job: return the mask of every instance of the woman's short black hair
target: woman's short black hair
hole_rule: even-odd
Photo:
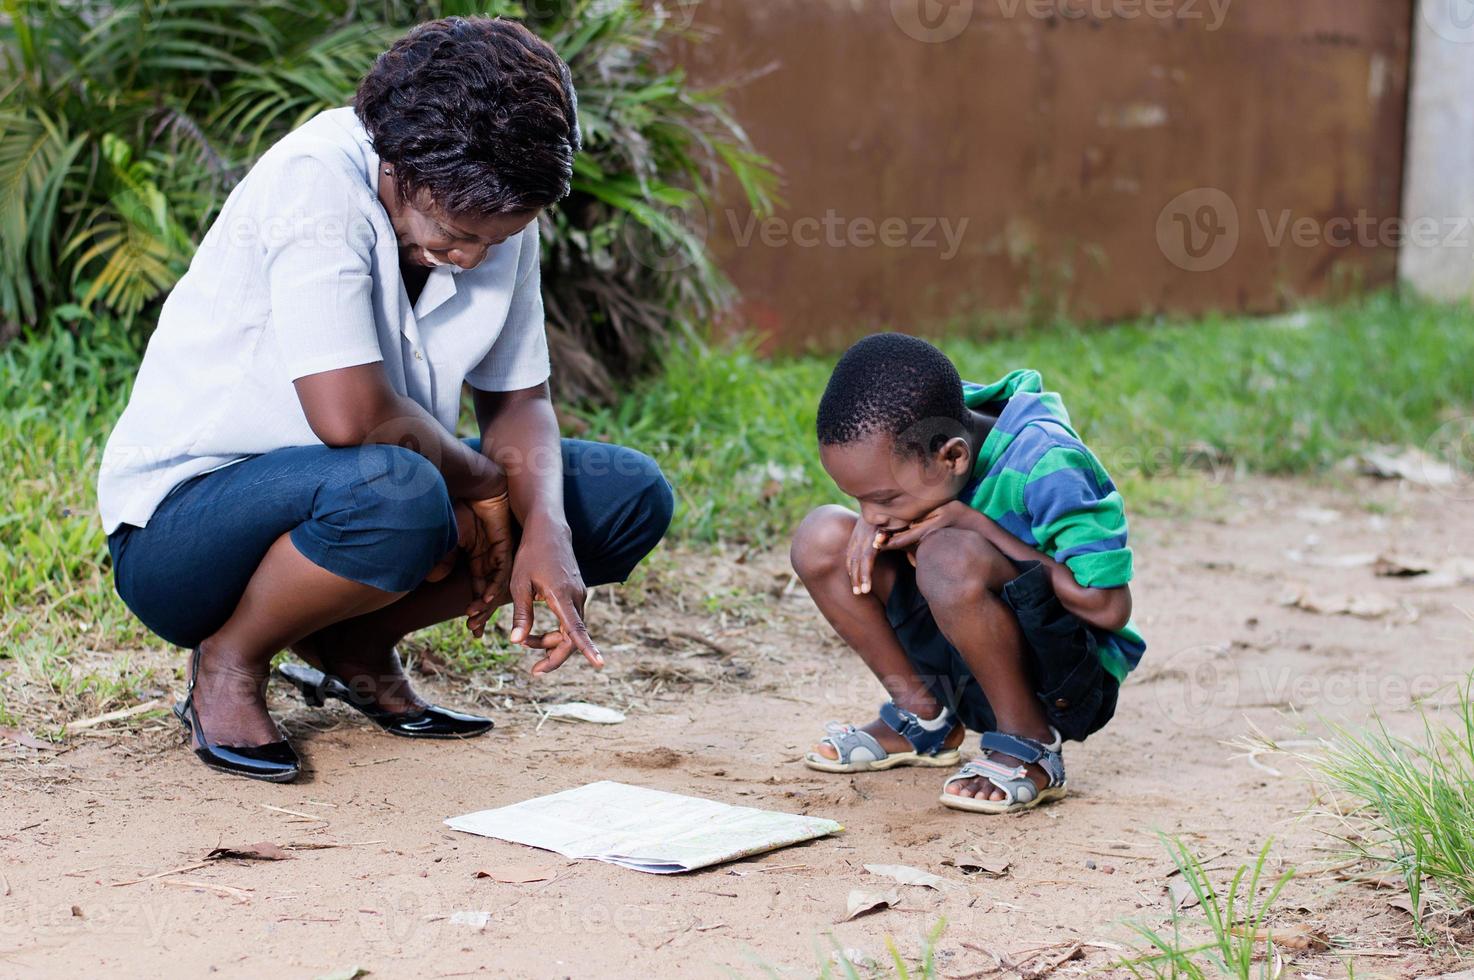
[[[392,165],[396,188],[407,200],[424,191],[438,207],[452,214],[487,215],[531,211],[551,205],[569,194],[574,158],[580,147],[576,97],[567,65],[546,42],[515,21],[482,17],[451,17],[419,24],[380,55],[357,89],[354,107],[383,163]]]
[[[956,368],[941,350],[921,339],[895,332],[870,335],[850,347],[839,359],[818,405],[817,432],[820,445],[846,445],[880,435],[891,438],[896,451],[918,455],[935,452],[948,437],[958,434],[965,412],[962,381]]]

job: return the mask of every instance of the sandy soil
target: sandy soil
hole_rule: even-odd
[[[916,955],[922,934],[946,917],[936,954],[944,977],[1037,975],[1078,942],[1081,956],[1053,967],[1051,976],[1105,974],[1130,934],[1123,921],[1164,922],[1169,863],[1154,832],[1182,833],[1217,869],[1234,868],[1274,835],[1274,868],[1296,867],[1277,921],[1304,924],[1333,938],[1333,951],[1293,953],[1284,976],[1346,976],[1345,959],[1355,959],[1356,976],[1415,977],[1453,966],[1415,946],[1397,891],[1344,882],[1322,824],[1303,817],[1314,791],[1280,756],[1251,760],[1226,742],[1252,730],[1292,740],[1380,711],[1395,728],[1414,724],[1409,697],[1434,693],[1474,668],[1470,589],[1375,575],[1336,556],[1391,551],[1437,560],[1474,540],[1474,503],[1398,484],[1356,482],[1333,488],[1261,482],[1230,485],[1205,517],[1136,520],[1138,614],[1152,649],[1123,694],[1117,720],[1087,745],[1069,747],[1071,798],[1017,819],[968,816],[937,806],[938,771],[823,778],[797,761],[828,719],[868,720],[880,694],[828,632],[780,554],[666,556],[640,598],[601,592],[590,616],[613,664],[603,676],[571,666],[535,688],[523,677],[425,680],[429,692],[452,703],[491,705],[499,723],[494,736],[457,745],[392,739],[344,712],[306,709],[276,689],[273,703],[311,766],[310,777],[284,787],[218,776],[200,766],[165,720],[79,739],[61,753],[0,744],[0,976],[323,976],[360,967],[376,976],[816,976],[835,944],[881,960],[890,936],[904,955]],[[447,831],[443,818],[605,778],[840,820],[843,835],[678,878],[652,876]],[[865,863],[912,864],[954,881],[947,892],[902,887],[900,906],[841,924],[849,891],[890,885],[863,871]],[[1391,601],[1377,619],[1318,613],[1281,604],[1299,582],[1322,594],[1380,595]],[[615,727],[541,720],[534,703],[578,698],[625,708],[630,720]],[[201,861],[213,847],[268,841],[297,848],[289,861]],[[973,852],[1009,862],[1004,877],[967,877],[944,862]],[[505,885],[476,872],[534,869],[551,880]],[[460,911],[491,914],[483,928]]]

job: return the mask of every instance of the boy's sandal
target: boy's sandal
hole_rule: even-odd
[[[944,783],[940,801],[944,806],[965,811],[993,814],[1020,812],[1066,795],[1066,776],[1062,754],[1062,739],[1058,731],[1052,729],[1054,736],[1053,744],[1047,745],[1037,740],[998,732],[985,732],[981,739],[984,756],[967,763]],[[946,792],[946,788],[957,782],[981,777],[1005,794],[1005,800],[966,797]],[[1050,778],[1047,787],[1039,789],[1027,772],[1030,764],[1038,764]],[[1006,766],[989,758],[989,754],[996,751],[1020,759],[1023,765]]]
[[[831,723],[826,727],[828,734],[819,741],[834,748],[838,759],[831,759],[815,752],[808,752],[804,758],[805,765],[814,770],[829,773],[850,773],[886,770],[902,766],[947,767],[955,765],[961,758],[959,749],[944,749],[944,743],[956,725],[952,712],[944,707],[937,718],[925,722],[915,714],[887,701],[879,709],[879,718],[911,744],[912,751],[887,752],[872,735],[854,726]]]

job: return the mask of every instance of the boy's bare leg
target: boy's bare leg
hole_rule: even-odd
[[[1000,597],[1004,585],[1018,574],[1014,565],[979,534],[960,528],[943,528],[926,537],[916,549],[917,588],[926,599],[940,630],[957,650],[984,692],[1001,732],[1051,743],[1053,736],[1042,704],[1033,690],[1026,661],[1026,648],[1016,617]],[[954,783],[947,790],[962,796],[1001,800],[1006,796],[984,778]],[[1041,789],[1047,784],[1047,777],[1037,765],[1029,767],[1031,777]],[[1022,761],[996,752],[992,758],[1006,766]]]
[[[858,516],[843,507],[826,506],[809,513],[795,534],[791,550],[792,565],[822,613],[843,640],[861,657],[897,705],[927,720],[936,717],[942,708],[913,668],[885,615],[885,604],[895,580],[896,562],[907,560],[898,553],[878,554],[870,593],[855,596],[846,564],[847,549]],[[888,752],[910,751],[910,744],[878,718],[863,726]],[[965,730],[959,723],[945,742],[947,749],[959,746],[965,737]],[[831,759],[838,758],[833,747],[820,743],[812,751]]]

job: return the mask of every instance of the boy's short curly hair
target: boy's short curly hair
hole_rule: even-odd
[[[568,67],[548,44],[516,21],[482,17],[450,17],[418,25],[380,55],[359,86],[353,106],[383,163],[392,165],[396,188],[406,199],[426,191],[435,204],[449,213],[482,216],[535,210],[552,205],[570,192],[574,157],[581,146],[576,97]]]
[[[919,455],[935,451],[951,436],[960,431],[965,411],[961,377],[945,353],[924,340],[895,332],[868,336],[850,347],[839,359],[819,404],[817,427],[820,445],[845,445],[880,434],[893,438],[896,451],[908,451]]]

